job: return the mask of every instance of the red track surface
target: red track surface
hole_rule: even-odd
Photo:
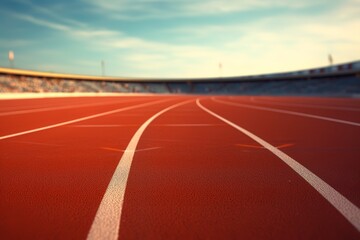
[[[92,226],[101,202],[119,162],[132,137],[142,124],[161,110],[181,102],[190,101],[165,112],[151,122],[140,137],[132,162],[118,224],[120,228],[115,238],[123,239],[168,238],[189,239],[360,239],[359,230],[360,178],[360,99],[340,99],[281,97],[199,97],[202,106],[254,134],[285,153],[324,181],[355,206],[353,220],[349,220],[301,176],[270,151],[243,133],[200,108],[194,96],[144,96],[140,97],[98,97],[14,100],[0,100],[0,172],[0,239],[86,239]],[[18,133],[135,105],[139,106],[92,118],[37,131],[11,136]]]

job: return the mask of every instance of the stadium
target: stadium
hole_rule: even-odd
[[[157,93],[210,94],[260,95],[299,95],[308,96],[312,95],[317,96],[357,96],[360,92],[359,82],[360,66],[360,61],[353,62],[326,67],[283,73],[236,77],[212,78],[158,79],[146,78],[148,79],[105,77],[79,76],[73,75],[38,72],[0,68],[0,91],[4,93],[15,92],[67,92],[132,93]]]

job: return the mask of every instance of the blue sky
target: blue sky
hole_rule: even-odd
[[[60,1],[46,0],[2,0],[0,11],[0,66],[6,67],[10,66],[8,59],[9,49],[15,52],[15,67],[43,71],[96,75],[101,75],[101,61],[105,61],[105,73],[109,76],[152,77],[206,77],[233,76],[279,72],[328,65],[328,54],[332,54],[335,63],[360,60],[360,0],[179,0],[64,0]]]

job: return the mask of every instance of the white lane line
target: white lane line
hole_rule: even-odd
[[[152,148],[148,148],[138,149],[134,150],[134,151],[135,153],[138,152],[146,151],[155,150],[162,148],[163,147],[150,147]],[[126,150],[122,152],[124,152],[133,151],[133,150],[131,150],[126,149]]]
[[[110,105],[119,103],[123,103],[135,101],[137,100],[133,99],[128,99],[130,100],[116,101],[109,101],[100,103],[86,104],[79,104],[66,106],[50,107],[41,108],[33,109],[22,110],[6,112],[0,113],[0,116],[16,115],[20,114],[24,114],[31,113],[48,111],[57,110],[71,109],[75,108],[88,107],[99,106],[106,105]]]
[[[189,100],[171,106],[162,110],[154,115],[145,122],[141,126],[136,132],[130,141],[116,168],[100,204],[89,232],[87,238],[88,239],[98,239],[117,240],[118,238],[120,227],[120,222],[125,192],[130,169],[135,151],[140,138],[144,131],[152,121],[162,114],[172,109],[190,102],[194,100]]]
[[[111,124],[108,125],[76,125],[70,126],[68,127],[84,128],[111,128],[118,127],[133,126],[138,126],[134,124],[119,125]]]
[[[0,100],[3,101],[11,100],[26,99],[32,99],[53,98],[65,98],[82,97],[80,98],[87,97],[112,97],[127,96],[125,97],[132,96],[137,96],[135,97],[142,96],[153,96],[156,94],[146,93],[93,93],[87,92],[79,93],[81,92],[75,93],[67,93],[53,92],[51,93],[1,93],[0,96]],[[165,94],[162,96],[168,96],[171,94]]]
[[[101,149],[110,151],[121,152],[125,152],[127,151],[125,148],[125,150],[113,148],[107,147],[102,147]],[[136,149],[135,152],[147,151],[154,150],[162,148],[163,147],[150,147],[152,148]]]
[[[310,114],[297,112],[273,108],[256,106],[252,105],[237,103],[230,102],[219,100],[213,97],[211,99],[216,102],[225,104],[230,105],[260,110],[282,113],[299,116],[306,117],[323,120],[339,123],[355,126],[360,126],[360,123],[354,122],[338,119]]]
[[[154,126],[161,126],[176,127],[202,127],[215,126],[220,124],[158,124]]]
[[[335,98],[337,99],[329,98],[325,98],[319,97],[321,98],[316,98],[316,102],[315,106],[319,106],[319,107],[323,106],[328,107],[342,108],[347,109],[356,109],[360,110],[359,106],[354,106],[353,103],[354,102],[360,103],[360,99],[356,98],[345,98],[347,99],[341,98]],[[314,98],[312,97],[310,98],[304,98],[300,101],[293,101],[290,103],[298,104],[311,105],[309,104],[313,105],[313,102]],[[276,97],[262,97],[259,99],[269,99],[267,100],[278,102]],[[349,105],[350,100],[351,101],[351,105]]]
[[[140,104],[128,107],[121,108],[110,111],[108,111],[97,114],[84,117],[75,119],[68,121],[55,124],[39,128],[29,130],[12,134],[1,136],[0,135],[0,140],[2,140],[27,134],[28,134],[45,130],[62,126],[74,123],[91,119],[108,115],[124,111],[147,106],[167,101],[170,101],[167,99],[164,100],[161,100],[143,104]]]
[[[304,104],[294,103],[285,103],[273,101],[267,101],[269,102],[259,100],[255,98],[252,98],[251,101],[254,102],[262,104],[273,105],[285,106],[294,107],[302,107],[307,108],[324,109],[338,110],[347,111],[360,111],[360,109],[359,108],[341,107],[333,107],[329,106],[313,105]]]
[[[202,105],[198,99],[196,104],[202,109],[208,113],[233,127],[257,142],[262,146],[267,149],[279,158],[305,180],[318,192],[346,218],[359,232],[360,230],[360,209],[327,183],[320,178],[305,167],[289,156],[280,150],[264,140],[243,128],[213,112]]]

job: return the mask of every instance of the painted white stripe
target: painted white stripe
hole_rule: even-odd
[[[196,104],[202,109],[208,113],[233,127],[257,142],[262,146],[267,149],[279,158],[292,169],[297,173],[305,180],[318,192],[346,218],[359,232],[360,230],[360,209],[327,183],[320,178],[305,167],[289,156],[269,143],[257,136],[232,122],[213,112],[202,105],[198,99]]]
[[[47,98],[61,98],[68,97],[66,98],[73,97],[101,97],[122,96],[152,96],[155,94],[147,93],[56,93],[52,92],[54,93],[1,93],[0,96],[0,100],[7,100],[22,99],[26,99]]]
[[[163,147],[151,147],[151,148],[137,149],[134,151],[137,152],[148,151],[152,150],[156,150],[161,148]],[[127,150],[123,151],[123,152],[132,151],[132,150],[125,149]]]
[[[31,113],[48,111],[57,110],[71,109],[76,108],[89,107],[98,106],[109,105],[113,105],[119,103],[126,103],[128,102],[139,101],[135,99],[129,99],[131,100],[115,101],[110,101],[98,103],[88,104],[80,104],[63,106],[53,107],[47,107],[34,109],[20,110],[16,111],[4,112],[0,113],[0,116],[16,115],[20,114],[24,114]]]
[[[0,140],[2,140],[27,134],[28,134],[41,131],[58,127],[78,122],[87,120],[104,116],[124,111],[147,106],[167,101],[170,101],[167,99],[164,100],[161,100],[148,103],[135,105],[133,106],[116,109],[114,110],[101,113],[80,118],[75,119],[68,121],[55,124],[46,126],[44,127],[34,129],[16,133],[2,136],[0,136]]]
[[[306,117],[323,120],[339,123],[355,126],[360,126],[360,123],[354,122],[338,119],[310,114],[297,112],[273,108],[256,106],[252,105],[237,103],[230,102],[219,100],[213,97],[212,99],[213,101],[229,105],[237,106],[241,107],[254,109],[267,111],[274,112],[282,113],[299,116]]]
[[[152,148],[136,149],[135,152],[147,151],[154,150],[162,148],[163,147],[150,147]],[[127,151],[125,148],[125,150],[113,148],[105,147],[100,148],[102,149],[112,151],[121,152],[125,152]]]
[[[141,125],[130,141],[116,168],[101,202],[96,214],[90,230],[87,239],[98,239],[117,240],[120,228],[120,222],[125,191],[130,170],[134,154],[135,154],[136,148],[140,138],[144,131],[152,121],[162,114],[172,109],[190,102],[194,100],[189,100],[184,102],[176,104],[162,110],[154,115]]]
[[[360,111],[360,109],[359,108],[341,107],[337,107],[312,104],[312,105],[307,104],[291,103],[285,103],[273,101],[272,100],[268,101],[262,101],[257,99],[253,97],[252,99],[251,97],[251,101],[254,102],[262,104],[273,105],[285,106],[294,107],[315,108],[313,109],[329,109],[333,110],[352,111]]]
[[[155,126],[162,126],[177,127],[205,127],[218,125],[220,124],[159,124]]]
[[[138,126],[134,124],[114,125],[113,123],[112,125],[108,124],[110,125],[76,125],[70,126],[68,127],[84,128],[111,128],[118,127],[133,126]]]

